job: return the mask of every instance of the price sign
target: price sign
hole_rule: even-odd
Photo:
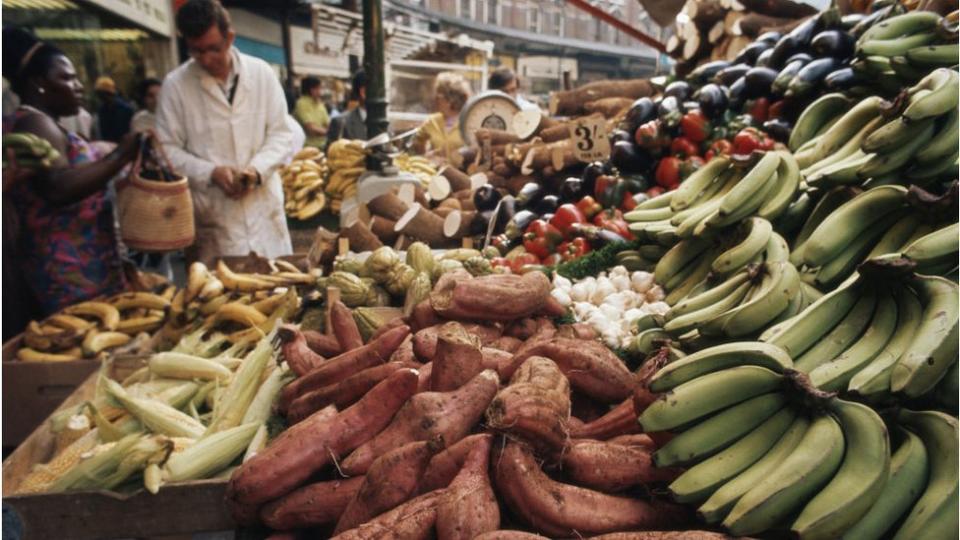
[[[607,135],[606,122],[603,118],[589,117],[571,124],[569,128],[571,135],[574,153],[579,161],[588,162],[609,158],[610,152],[610,145]]]

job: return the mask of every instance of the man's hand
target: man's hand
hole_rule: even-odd
[[[243,193],[243,188],[237,180],[238,175],[234,168],[223,166],[218,166],[212,172],[210,177],[211,181],[221,189],[228,197],[236,199],[241,197]]]

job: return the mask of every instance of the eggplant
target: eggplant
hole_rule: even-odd
[[[614,129],[609,136],[609,140],[611,144],[621,141],[630,141],[632,142],[634,138],[633,133],[623,129]]]
[[[790,62],[779,72],[771,87],[771,93],[778,95],[783,95],[788,88],[790,83],[793,79],[806,63],[802,59]]]
[[[627,130],[633,133],[639,126],[656,118],[656,106],[651,98],[647,97],[642,97],[635,101],[627,112],[623,121],[623,123]]]
[[[569,177],[564,181],[559,190],[560,200],[565,203],[578,201],[586,195],[584,188],[584,182],[582,179],[574,177]]]
[[[530,223],[539,218],[539,214],[529,210],[521,210],[514,215],[506,224],[504,232],[508,238],[516,238],[523,235]]]
[[[744,96],[749,99],[767,96],[770,94],[772,85],[778,74],[775,70],[765,67],[756,67],[748,71],[744,78],[745,83]]]
[[[672,116],[681,114],[680,102],[676,97],[670,96],[665,96],[660,101],[658,105],[658,117],[662,120],[667,120]]]
[[[481,235],[485,235],[488,229],[490,221],[494,218],[494,210],[477,211],[470,225],[470,235],[474,236]]]
[[[769,67],[770,60],[771,56],[772,58],[773,48],[771,47],[761,52],[757,59],[755,63],[755,67]]]
[[[746,84],[745,77],[736,80],[729,88],[728,97],[729,103],[727,108],[731,111],[740,111],[746,99],[745,92]]]
[[[668,85],[663,92],[663,97],[674,96],[679,102],[683,102],[689,100],[693,93],[693,89],[689,83],[683,80],[677,80]]]
[[[631,174],[622,176],[622,182],[627,192],[634,193],[634,194],[648,190],[651,187],[649,179],[643,174]]]
[[[813,57],[809,54],[804,52],[800,52],[793,55],[786,61],[785,66],[798,60],[802,60],[804,65],[809,62],[813,60]]]
[[[550,213],[545,213],[541,215],[541,219],[545,221],[550,222],[552,218],[556,215],[552,212]]]
[[[624,173],[631,173],[644,172],[649,169],[652,161],[645,153],[631,142],[626,141],[622,141],[614,144],[611,150],[610,162],[618,169]]]
[[[608,160],[601,162],[602,170],[602,175],[616,175],[617,173],[616,167]]]
[[[729,104],[729,100],[726,91],[720,86],[711,83],[704,86],[697,92],[697,97],[700,109],[707,117],[713,119],[718,118],[726,112]]]
[[[715,78],[714,78],[716,82],[724,86],[729,86],[746,73],[752,66],[745,64],[735,64],[719,72]]]
[[[869,16],[863,13],[851,13],[841,17],[840,23],[840,27],[845,30],[851,30]]]
[[[546,190],[537,182],[528,182],[523,185],[516,195],[516,203],[519,208],[527,208],[533,205],[538,201],[546,194]]]
[[[768,62],[768,67],[775,69],[781,69],[785,66],[787,59],[800,52],[806,47],[798,43],[798,39],[791,34],[787,34],[781,38],[773,48],[773,52]]]
[[[701,85],[707,83],[722,70],[733,64],[727,61],[718,60],[716,61],[706,63],[699,66],[687,75],[686,80],[695,85]]]
[[[808,19],[789,32],[787,35],[793,37],[798,47],[805,48],[809,45],[815,35],[823,29],[823,22],[819,16]]]
[[[792,130],[792,126],[787,122],[781,119],[771,119],[763,123],[763,129],[777,141],[786,144],[789,139]]]
[[[849,67],[843,67],[828,74],[823,80],[824,88],[832,92],[847,90],[864,82],[863,78],[853,69]]]
[[[810,44],[810,50],[815,56],[822,57],[830,57],[842,60],[850,57],[854,54],[855,39],[845,31],[839,30],[826,30],[817,34],[812,40]]]
[[[739,54],[735,57],[734,62],[735,64],[744,63],[753,66],[761,53],[773,46],[768,42],[762,42],[756,41],[743,48]]]
[[[865,17],[850,30],[850,33],[856,38],[861,37],[868,29],[881,20],[885,19],[892,11],[894,6],[888,5],[873,11]],[[880,4],[879,2],[875,2],[874,6]]]
[[[841,66],[841,62],[837,58],[828,57],[814,60],[807,64],[801,69],[790,83],[787,91],[784,95],[789,96],[802,97],[808,95],[821,84],[827,75]]]
[[[598,249],[610,244],[627,242],[627,239],[614,232],[594,225],[577,223],[570,226],[570,233],[572,237],[583,237],[589,241],[593,249]]]
[[[769,31],[762,34],[755,39],[755,41],[767,42],[773,45],[777,43],[781,38],[783,34],[777,31]]]
[[[551,214],[556,211],[560,204],[560,200],[558,196],[554,195],[545,195],[533,205],[533,211],[539,215]]]
[[[513,219],[516,213],[516,206],[514,197],[510,195],[503,196],[503,197],[498,205],[499,209],[498,213],[496,215],[496,224],[494,232],[496,234],[500,234],[504,232],[507,226]]]
[[[473,197],[474,205],[478,211],[492,210],[496,208],[502,197],[502,194],[490,184],[485,184],[477,189],[474,193]]]
[[[612,164],[608,162],[596,161],[587,165],[584,169],[581,175],[581,179],[583,182],[582,189],[583,195],[589,195],[593,193],[597,178],[602,175],[609,174],[607,171],[607,166]]]

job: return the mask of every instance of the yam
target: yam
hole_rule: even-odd
[[[475,336],[468,334],[462,325],[456,322],[450,322],[441,326],[437,335],[436,351],[433,360],[430,389],[435,392],[443,392],[455,390],[472,379],[484,369],[480,340]]]
[[[633,100],[643,97],[652,96],[656,91],[653,85],[646,79],[634,79],[632,80],[608,80],[592,82],[575,89],[552,92],[549,99],[549,111],[552,116],[572,115],[584,114],[583,104],[599,99],[610,97],[623,97]]]
[[[267,526],[278,531],[286,531],[335,523],[359,490],[365,477],[352,478],[314,483],[295,490],[289,494],[267,504],[260,510],[260,520]]]
[[[425,473],[420,486],[420,492],[426,492],[448,487],[464,465],[467,458],[476,447],[483,447],[489,452],[494,436],[486,432],[466,437],[433,456]]]
[[[337,301],[332,304],[330,310],[330,320],[334,336],[340,345],[341,350],[345,352],[356,349],[364,345],[360,332],[351,310],[342,301]]]
[[[472,449],[460,471],[449,486],[437,509],[437,535],[439,540],[471,540],[478,534],[497,530],[500,525],[500,512],[497,500],[490,483],[489,472],[490,438],[480,442]]]
[[[291,425],[296,424],[308,417],[316,411],[332,404],[339,409],[345,408],[359,400],[373,387],[399,369],[408,368],[418,368],[419,364],[408,362],[388,362],[388,363],[362,370],[338,383],[333,384],[305,393],[293,401],[287,411],[287,419]]]
[[[300,330],[306,341],[308,348],[319,355],[327,358],[339,355],[343,352],[340,348],[339,344],[334,336],[327,335],[314,330]]]
[[[653,482],[671,482],[683,471],[676,468],[659,468],[654,465],[652,457],[653,451],[649,446],[590,440],[572,440],[562,454],[561,461],[564,473],[575,484],[608,493],[616,493],[633,486]]]
[[[334,536],[334,540],[364,540],[383,539],[387,538],[401,540],[426,540],[432,537],[437,515],[436,509],[445,491],[440,490],[422,495],[395,508],[355,528]]]
[[[443,232],[444,220],[440,217],[418,203],[414,203],[397,221],[394,228],[395,232],[409,236],[433,246],[441,246],[446,239]]]
[[[510,379],[510,383],[496,395],[486,412],[487,425],[491,428],[522,439],[538,449],[548,453],[559,452],[566,445],[568,437],[567,423],[570,416],[571,403],[569,382],[554,362],[547,358],[534,356],[527,359]]]
[[[372,215],[380,216],[394,222],[400,219],[409,210],[409,206],[405,203],[394,193],[387,193],[374,198],[367,203],[367,207]]]
[[[372,251],[383,246],[382,239],[375,234],[368,225],[357,219],[355,223],[348,227],[341,229],[340,236],[348,240],[352,249],[357,252],[368,251]]]
[[[396,240],[398,235],[394,229],[395,229],[396,222],[380,215],[372,215],[370,222],[370,229],[381,241],[385,245],[392,245]]]
[[[611,97],[600,99],[584,104],[583,109],[589,113],[600,113],[606,119],[615,118],[624,112],[629,109],[634,100],[622,97]]]
[[[304,335],[295,325],[280,325],[277,336],[281,343],[280,352],[280,358],[286,361],[291,370],[299,377],[308,373],[323,363],[326,359],[313,351],[308,345]]]
[[[542,272],[531,272],[520,276],[509,274],[498,274],[483,276],[461,281],[461,282],[439,280],[430,295],[431,306],[441,317],[459,320],[512,320],[530,315],[538,311],[546,302],[550,295],[551,285],[549,280]]]

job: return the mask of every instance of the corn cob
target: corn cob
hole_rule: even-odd
[[[258,390],[261,376],[266,366],[272,359],[274,355],[272,339],[275,332],[271,332],[270,336],[261,340],[252,352],[248,354],[228,385],[224,394],[215,404],[214,411],[214,419],[208,429],[207,433],[214,433],[238,426],[245,415]]]
[[[205,436],[183,451],[172,454],[164,467],[166,481],[173,482],[202,479],[207,477],[226,467],[244,452],[259,427],[257,423],[248,423]]]
[[[282,388],[294,378],[289,369],[285,368],[274,368],[264,381],[260,386],[254,398],[247,409],[241,421],[242,425],[252,422],[262,423],[267,421],[271,414],[273,405]]]
[[[133,398],[115,381],[107,379],[105,383],[110,394],[134,416],[138,418],[147,428],[157,433],[172,436],[184,436],[196,438],[200,437],[204,431],[204,426],[195,419],[160,400],[144,398]]]
[[[156,376],[180,379],[200,379],[205,380],[228,379],[231,375],[231,370],[217,361],[181,353],[164,352],[155,354],[149,360],[150,371]]]
[[[264,448],[266,447],[269,436],[269,431],[265,423],[261,423],[255,434],[251,440],[244,454],[242,462],[246,462]]]
[[[101,481],[89,486],[83,486],[93,489],[112,489],[120,485],[134,474],[142,470],[149,464],[160,464],[167,460],[173,448],[173,443],[169,438],[158,435],[142,437],[122,458],[115,471]]]
[[[88,487],[95,487],[101,482],[115,472],[121,461],[141,439],[141,434],[131,434],[116,442],[105,443],[96,447],[91,451],[94,455],[83,460],[58,477],[48,485],[45,491],[52,492],[60,492]]]
[[[46,491],[53,482],[74,468],[81,460],[83,456],[97,446],[98,433],[95,429],[75,441],[46,464],[38,465],[25,477],[15,489],[16,493],[38,493]]]

